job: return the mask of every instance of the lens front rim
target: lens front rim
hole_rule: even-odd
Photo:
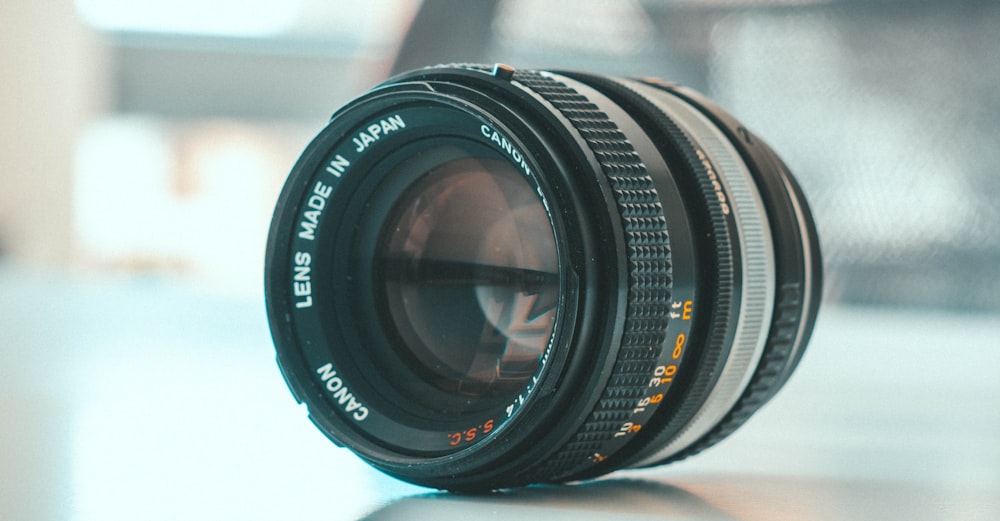
[[[273,316],[281,310],[285,316],[273,321],[277,326],[276,339],[289,338],[278,346],[279,362],[288,380],[297,382],[299,400],[313,405],[309,412],[329,435],[358,443],[358,448],[382,456],[390,446],[412,443],[413,452],[423,455],[455,451],[443,442],[449,433],[491,423],[500,432],[502,424],[496,410],[480,420],[468,420],[471,426],[461,430],[453,421],[438,426],[426,421],[423,428],[415,428],[416,420],[397,421],[406,414],[401,408],[383,411],[374,405],[379,401],[385,406],[392,401],[374,398],[377,392],[368,382],[371,378],[378,379],[377,368],[357,366],[351,359],[351,349],[337,348],[340,344],[365,345],[350,322],[358,316],[349,312],[349,303],[336,295],[349,291],[348,276],[332,277],[329,272],[354,273],[349,256],[335,254],[339,246],[352,243],[356,229],[350,216],[358,211],[352,201],[365,184],[374,185],[372,172],[380,161],[365,162],[353,159],[341,177],[328,183],[329,200],[308,247],[300,236],[280,252],[277,237],[282,234],[288,235],[288,228],[303,230],[302,220],[310,198],[319,206],[316,191],[303,190],[281,198],[287,204],[277,212],[285,228],[272,235],[268,272],[275,275],[268,286],[269,313]],[[400,104],[398,96],[385,106],[382,99],[377,96],[358,104],[356,110],[346,112],[321,134],[293,172],[293,177],[315,178],[327,175],[328,157],[348,157],[344,149],[355,145],[348,137],[366,125],[362,121],[379,121],[388,114],[401,114],[410,127],[396,139],[384,138],[385,142],[368,145],[377,152],[401,146],[403,141],[421,141],[428,134],[453,133],[457,117],[476,123],[463,139],[469,139],[484,121],[483,114],[473,114],[464,109],[439,107],[431,111],[406,103]],[[288,283],[295,255],[310,254],[313,266],[309,282],[316,287],[311,305],[301,308],[295,307],[305,301],[295,299],[296,285]],[[328,385],[339,378],[361,406],[349,412],[336,396],[323,396],[341,385]],[[324,358],[338,362],[325,373],[328,377],[325,391],[323,383],[303,368],[322,369]],[[420,113],[427,113],[433,121],[423,124],[416,123]],[[345,411],[365,425],[345,421]],[[311,317],[304,314],[314,310],[325,310],[325,318],[317,311]],[[368,176],[352,175],[351,167]],[[288,252],[295,252],[292,259],[282,258]],[[330,266],[325,275],[321,268],[324,264]],[[333,351],[327,352],[323,345],[330,345]],[[311,181],[298,184],[309,187]],[[451,109],[447,118],[441,115]],[[329,376],[334,369],[340,373]]]
[[[552,433],[567,430],[565,423],[577,422],[570,411],[580,400],[574,391],[559,386],[568,383],[586,389],[608,372],[592,370],[598,360],[606,359],[620,331],[624,282],[605,275],[623,272],[618,266],[622,242],[619,229],[606,212],[592,212],[595,204],[609,204],[604,191],[591,187],[582,201],[579,195],[580,172],[566,166],[582,162],[580,157],[567,157],[566,151],[574,148],[552,142],[572,138],[559,134],[538,135],[533,129],[546,127],[540,122],[527,123],[505,106],[471,92],[465,99],[442,90],[463,90],[453,85],[436,86],[435,93],[415,83],[409,90],[394,86],[390,99],[379,99],[378,91],[343,110],[305,152],[293,171],[276,210],[267,256],[267,292],[269,316],[283,374],[298,400],[307,404],[314,423],[338,444],[347,444],[363,458],[387,473],[424,485],[454,488],[455,476],[474,475],[470,480],[495,481],[495,476],[513,473],[550,450]],[[317,382],[302,346],[314,346],[321,343],[302,338],[300,320],[294,320],[293,300],[288,279],[292,266],[286,253],[296,251],[289,232],[301,217],[301,206],[313,177],[320,174],[351,131],[377,114],[398,108],[401,98],[426,109],[448,107],[480,119],[468,135],[476,135],[485,123],[509,138],[532,164],[533,172],[545,171],[547,177],[539,181],[539,192],[546,194],[560,250],[565,285],[559,329],[558,346],[544,362],[535,383],[513,402],[510,419],[467,447],[443,456],[417,457],[388,450],[376,437],[345,420],[342,413],[324,397],[325,390]],[[508,463],[511,447],[520,447],[524,456]],[[536,101],[520,98],[509,105]]]

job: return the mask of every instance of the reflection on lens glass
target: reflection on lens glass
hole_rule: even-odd
[[[498,159],[464,157],[443,163],[426,173],[399,198],[383,228],[376,256],[388,319],[397,336],[397,352],[423,381],[459,396],[503,398],[523,387],[538,369],[540,358],[547,348],[555,320],[559,290],[555,241],[549,219],[538,194],[513,164]]]

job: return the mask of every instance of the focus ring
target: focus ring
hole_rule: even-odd
[[[571,123],[592,151],[612,189],[624,231],[628,269],[628,296],[624,329],[619,352],[606,388],[586,421],[565,445],[531,472],[540,480],[555,480],[576,469],[620,429],[630,416],[637,400],[645,391],[649,376],[656,364],[666,332],[672,283],[668,233],[661,201],[652,179],[634,149],[616,125],[586,97],[551,77],[532,71],[517,71],[513,79],[548,101]]]

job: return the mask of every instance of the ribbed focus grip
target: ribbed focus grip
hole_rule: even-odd
[[[621,220],[627,247],[628,293],[624,330],[619,351],[607,386],[587,420],[562,448],[530,472],[533,478],[546,481],[557,480],[586,463],[595,450],[614,435],[629,418],[636,402],[645,392],[650,372],[654,369],[662,347],[668,322],[672,280],[668,232],[661,201],[648,172],[630,143],[616,125],[588,99],[565,84],[549,76],[533,71],[517,71],[512,78],[551,103],[573,126],[593,153],[613,192]]]

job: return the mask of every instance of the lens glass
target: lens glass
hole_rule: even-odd
[[[559,283],[556,244],[548,215],[536,189],[512,163],[499,158],[462,156],[443,161],[424,172],[413,172],[417,180],[403,191],[388,214],[376,246],[376,291],[383,320],[396,353],[417,378],[411,389],[416,394],[421,385],[428,384],[453,396],[466,399],[470,410],[495,405],[520,391],[535,374],[552,335],[559,295]],[[414,168],[412,163],[402,162],[396,170]],[[406,391],[408,382],[396,382]]]

